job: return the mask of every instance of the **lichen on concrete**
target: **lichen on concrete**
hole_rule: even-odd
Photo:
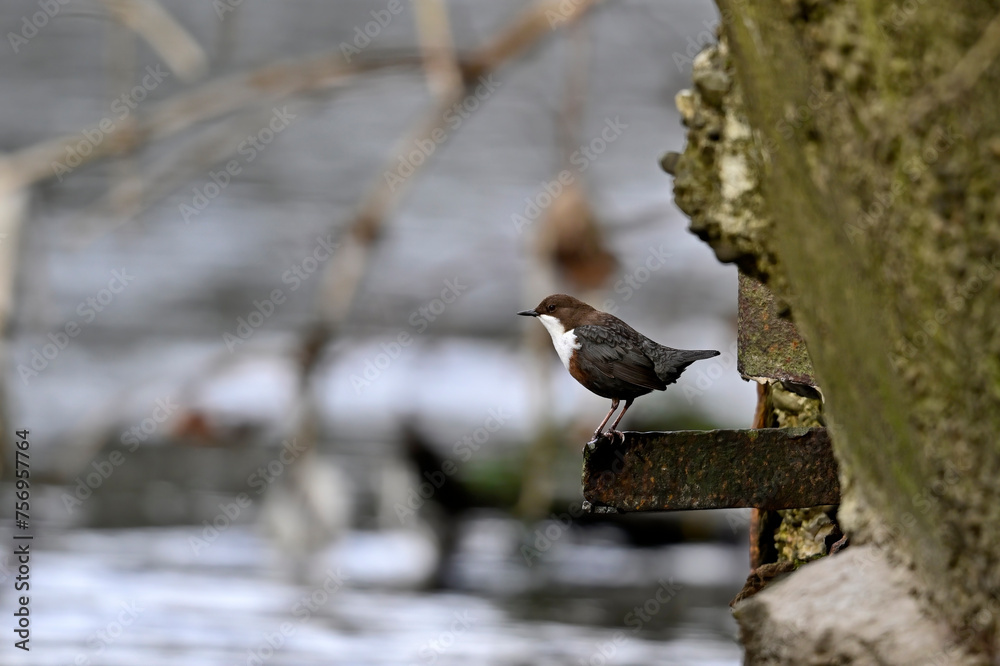
[[[786,562],[797,566],[828,554],[827,538],[841,531],[832,518],[835,507],[826,506],[783,510],[777,511],[780,521],[773,537],[779,563]],[[778,428],[817,427],[825,424],[822,400],[802,395],[785,387],[782,382],[771,382],[765,388],[765,426]]]
[[[786,561],[799,565],[828,554],[827,538],[837,533],[838,529],[836,525],[827,513],[828,509],[821,507],[780,511],[782,521],[774,536],[779,561]]]
[[[763,279],[786,301],[808,345],[833,429],[845,498],[840,517],[853,532],[852,543],[877,542],[902,567],[912,564],[926,611],[944,617],[965,650],[992,658],[1000,654],[1000,472],[1000,307],[1000,198],[995,195],[1000,173],[1000,60],[996,45],[997,3],[966,0],[951,3],[820,0],[719,0],[725,39],[696,62],[695,85],[682,104],[690,142],[677,167],[676,201],[692,217],[692,229],[711,245],[719,258]],[[727,138],[730,118],[741,129],[731,139]],[[758,184],[746,190],[746,175]],[[744,162],[727,157],[741,152]]]
[[[676,204],[691,218],[690,229],[713,248],[720,261],[736,263],[747,274],[768,282],[774,261],[762,242],[771,221],[762,206],[758,168],[759,155],[751,129],[743,113],[739,90],[732,87],[732,65],[724,41],[703,50],[693,61],[693,88],[678,93],[676,103],[688,132],[687,145],[675,168],[674,190]]]
[[[769,386],[769,394],[772,405],[774,427],[788,428],[793,427],[819,427],[825,425],[822,400],[818,398],[807,397],[786,388],[780,381]]]

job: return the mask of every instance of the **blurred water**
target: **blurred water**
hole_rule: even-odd
[[[4,645],[5,663],[38,666],[117,666],[350,664],[619,664],[736,665],[741,658],[726,602],[739,584],[732,573],[736,560],[745,560],[745,549],[725,545],[675,546],[640,551],[610,543],[559,543],[529,570],[514,554],[470,545],[460,560],[467,592],[426,593],[406,588],[429,563],[425,546],[416,535],[352,532],[330,551],[307,584],[297,585],[285,581],[267,544],[245,527],[232,527],[196,555],[189,540],[200,536],[199,530],[185,527],[125,530],[76,530],[52,533],[32,545],[31,600],[33,631],[30,655]],[[512,527],[507,523],[484,519],[476,528],[482,546],[484,535]],[[10,598],[5,589],[3,617],[11,618]]]

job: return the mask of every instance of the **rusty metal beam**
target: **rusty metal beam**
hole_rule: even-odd
[[[816,386],[812,365],[804,341],[793,323],[779,314],[779,308],[771,291],[757,280],[739,273],[738,370],[744,378],[751,379],[765,378],[812,386]]]
[[[624,444],[603,437],[594,447],[585,447],[583,477],[584,497],[596,511],[641,511],[707,509],[750,507],[772,510],[806,507],[840,503],[840,493],[837,469],[826,428],[771,428],[765,429],[660,432],[624,432]]]

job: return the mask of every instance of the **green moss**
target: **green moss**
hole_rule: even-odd
[[[705,65],[724,70],[732,85],[721,98],[698,99],[694,114],[739,119],[737,137],[715,147],[697,124],[682,162],[689,171],[678,201],[719,256],[761,277],[787,302],[809,347],[816,375],[824,391],[856,537],[885,543],[895,554],[914,563],[934,604],[972,648],[1000,653],[997,619],[989,604],[1000,595],[1000,471],[1000,390],[1000,309],[995,298],[1000,285],[1000,202],[995,194],[999,173],[1000,65],[993,63],[951,102],[936,102],[938,92],[981,37],[998,10],[991,3],[963,0],[951,4],[850,2],[815,0],[720,1],[726,41]],[[719,155],[741,153],[755,186],[729,201],[707,190],[726,185]],[[922,501],[935,488],[934,501]]]

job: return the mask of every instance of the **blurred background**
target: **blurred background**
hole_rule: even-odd
[[[692,366],[675,387],[639,400],[622,423],[624,429],[748,427],[756,395],[735,369],[736,272],[687,231],[658,158],[684,144],[673,96],[689,85],[691,60],[712,37],[717,15],[711,2],[608,1],[360,0],[349,2],[230,0],[9,0],[2,7],[0,215],[0,313],[6,330],[4,536],[13,533],[12,431],[30,430],[31,653],[3,644],[3,662],[17,664],[737,664],[741,656],[728,606],[748,572],[745,511],[597,517],[581,512],[581,448],[609,407],[565,373],[542,326],[514,315],[553,291],[573,293],[671,347],[719,349],[723,355]],[[4,615],[11,618],[16,562],[6,547],[0,561]]]

